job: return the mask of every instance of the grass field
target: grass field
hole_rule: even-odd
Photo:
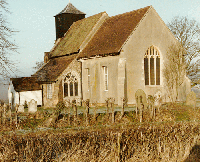
[[[57,116],[49,126],[44,126],[44,123],[51,119],[53,115],[54,109],[47,109],[39,108],[37,114],[28,114],[27,112],[19,114],[20,122],[17,127],[14,123],[1,124],[0,133],[0,161],[85,161],[93,161],[97,162],[104,161],[175,161],[197,161],[199,158],[200,138],[199,125],[200,117],[200,110],[197,106],[195,109],[182,103],[175,104],[167,104],[162,106],[159,111],[156,111],[156,117],[151,119],[149,110],[144,111],[143,116],[143,121],[141,124],[135,113],[134,108],[125,108],[125,115],[121,117],[120,107],[115,109],[115,123],[112,123],[112,114],[106,114],[106,108],[101,107],[97,112],[96,118],[94,118],[92,107],[89,116],[89,124],[86,123],[86,119],[84,114],[85,108],[83,107],[79,107],[76,122],[74,122],[73,114],[71,114],[70,125],[68,119],[68,114],[64,115],[64,111],[62,111],[60,117]]]

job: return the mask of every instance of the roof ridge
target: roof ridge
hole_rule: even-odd
[[[153,6],[151,5],[149,6],[148,6],[134,10],[130,11],[120,14],[115,15],[110,17],[111,18],[120,16],[134,12],[145,9],[146,8],[151,8]]]
[[[80,22],[85,20],[86,19],[90,18],[94,16],[102,14],[103,16],[103,13],[106,13],[106,11],[102,12],[101,12],[90,16],[76,21],[77,22],[73,22],[73,24],[71,26],[77,23],[81,23]]]

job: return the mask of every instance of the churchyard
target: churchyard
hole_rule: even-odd
[[[45,109],[42,107],[37,107],[35,101],[30,101],[25,107],[16,105],[12,110],[10,105],[5,104],[1,106],[0,135],[0,157],[1,161],[192,161],[199,159],[200,132],[200,114],[199,101],[193,92],[188,95],[185,103],[163,103],[160,95],[154,96],[146,96],[142,89],[135,93],[137,104],[132,107],[128,107],[125,99],[122,99],[124,105],[120,106],[114,105],[114,98],[107,98],[104,106],[99,106],[98,103],[91,104],[89,100],[82,101],[82,106],[78,106],[75,100],[64,102],[59,102],[56,108],[51,108]]]

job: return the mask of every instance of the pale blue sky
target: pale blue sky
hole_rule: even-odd
[[[44,52],[50,51],[54,44],[55,38],[55,21],[54,16],[62,10],[69,2],[69,0],[8,0],[9,4],[9,8],[12,13],[8,18],[11,27],[18,31],[14,37],[16,43],[19,47],[19,54],[12,55],[12,59],[17,62],[17,67],[21,72],[16,74],[17,77],[28,76],[34,73],[33,68],[31,67],[35,66],[36,61],[42,61]],[[188,16],[195,19],[200,23],[200,0],[80,0],[71,0],[71,2],[76,8],[85,13],[86,13],[86,17],[105,11],[107,12],[109,16],[113,16],[119,14],[152,5],[166,24],[170,20],[175,16]],[[0,98],[7,99],[7,86],[3,86],[2,82],[0,80]]]
[[[29,76],[34,73],[32,67],[35,66],[35,62],[43,60],[43,53],[50,51],[54,43],[55,39],[55,21],[53,16],[60,12],[64,7],[68,4],[69,0],[9,0],[9,8],[12,13],[9,17],[9,21],[12,27],[19,32],[14,36],[16,43],[19,47],[19,54],[12,57],[15,60],[17,60],[17,65],[21,73],[18,73],[17,76]],[[71,0],[71,3],[77,8],[83,12],[86,13],[86,17],[105,11],[111,16],[119,14],[152,5],[166,24],[173,16],[180,15],[192,17],[199,21],[200,15],[200,0],[146,0],[84,0]]]

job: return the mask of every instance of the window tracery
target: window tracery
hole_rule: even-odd
[[[71,73],[68,73],[64,79],[64,97],[77,96],[78,96],[78,81],[77,77],[70,72]]]
[[[145,85],[160,85],[160,56],[159,52],[157,48],[153,46],[151,46],[146,52],[144,58],[144,69],[145,81]]]

